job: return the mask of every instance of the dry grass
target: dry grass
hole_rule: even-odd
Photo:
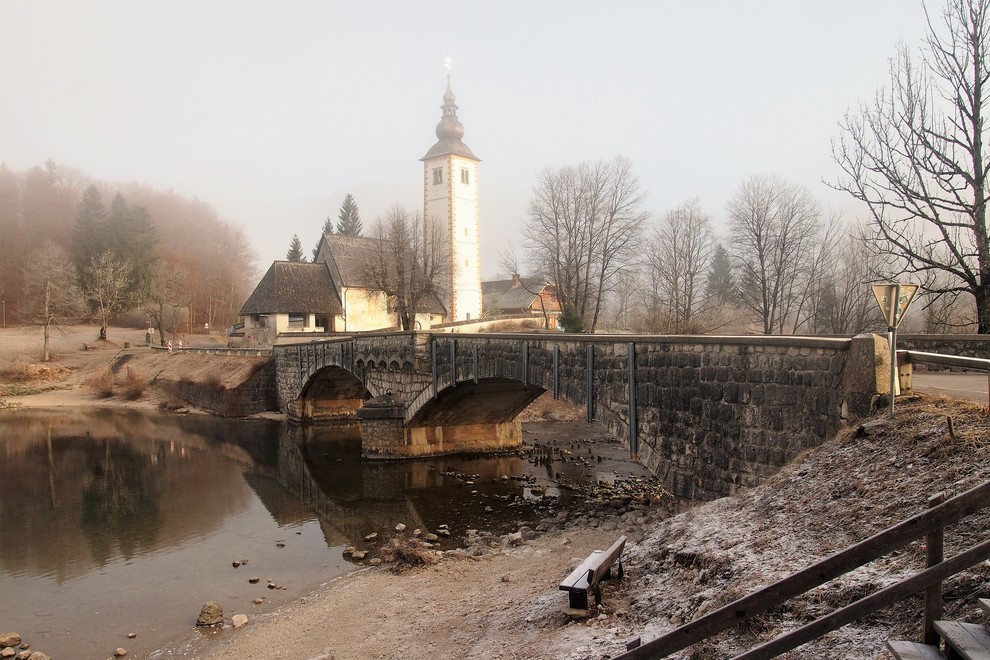
[[[85,384],[93,394],[99,398],[110,398],[114,392],[114,377],[109,369],[106,369],[93,375]]]
[[[391,539],[379,549],[378,556],[382,561],[393,565],[393,570],[399,572],[408,568],[434,565],[438,560],[437,555],[422,541],[417,538],[399,537]]]
[[[30,361],[27,356],[20,354],[2,354],[0,357],[0,381],[11,383],[20,382],[29,380],[27,368]]]
[[[127,366],[126,375],[123,383],[120,387],[120,394],[123,398],[133,401],[141,398],[145,390],[149,384],[149,379],[137,370]]]
[[[203,375],[200,383],[203,387],[217,391],[224,391],[226,388],[222,381],[222,377],[219,371],[215,369],[212,369]]]

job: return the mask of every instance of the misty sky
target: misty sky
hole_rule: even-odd
[[[345,193],[354,193],[366,227],[393,202],[422,209],[422,157],[433,143],[445,84],[444,56],[454,58],[453,82],[467,143],[480,159],[483,275],[498,273],[497,254],[518,236],[536,176],[542,168],[624,155],[631,159],[657,215],[695,196],[721,228],[727,201],[746,177],[770,173],[810,188],[826,205],[854,218],[856,206],[820,182],[839,176],[828,149],[841,115],[883,86],[898,40],[916,47],[925,29],[924,9],[916,0],[560,2],[280,2],[1,0],[0,17],[0,161],[18,171],[51,159],[106,181],[138,181],[208,201],[227,220],[244,226],[259,255],[259,268],[285,256],[292,233],[299,233],[308,255],[327,215],[336,217]],[[934,18],[941,14],[942,2],[928,0]]]

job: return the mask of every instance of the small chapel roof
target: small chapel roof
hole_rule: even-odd
[[[340,299],[335,290],[326,264],[318,263],[275,261],[240,310],[240,315],[282,313],[316,312],[330,314],[340,314],[343,310]]]
[[[517,275],[511,279],[482,282],[482,295],[486,305],[501,310],[528,310],[538,298],[541,292],[548,286],[542,278],[534,277],[521,277]]]

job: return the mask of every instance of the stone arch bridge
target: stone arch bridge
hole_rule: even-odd
[[[709,499],[730,494],[740,486],[754,485],[802,451],[816,445],[838,430],[848,416],[868,414],[889,377],[885,340],[870,334],[853,338],[559,335],[555,334],[438,334],[414,332],[369,334],[277,346],[273,350],[279,403],[293,421],[314,422],[357,417],[361,426],[363,456],[393,458],[506,448],[522,442],[518,414],[544,391],[583,407],[589,422],[597,421],[626,442],[631,454],[655,473],[678,498]]]

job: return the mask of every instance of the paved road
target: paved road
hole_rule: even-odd
[[[941,394],[950,397],[984,403],[988,403],[988,374],[979,372],[955,373],[914,371],[913,376],[913,388],[918,391]]]

